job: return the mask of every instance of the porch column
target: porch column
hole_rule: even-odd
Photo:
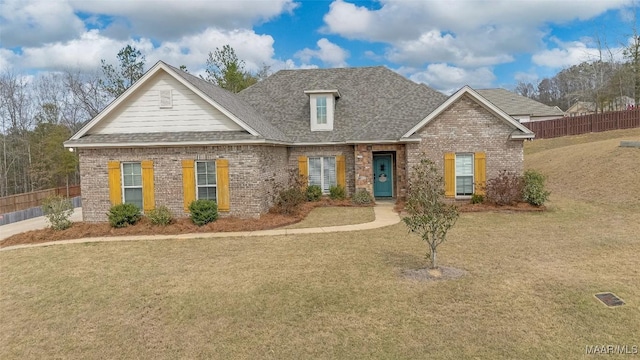
[[[357,144],[354,146],[355,152],[355,184],[356,192],[360,189],[365,189],[373,196],[372,167],[373,160],[372,153],[372,145],[362,144]]]

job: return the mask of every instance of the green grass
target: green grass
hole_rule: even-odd
[[[561,172],[550,176],[554,193],[547,213],[464,213],[439,251],[440,264],[466,270],[469,274],[456,280],[426,282],[404,279],[401,271],[425,266],[426,247],[401,224],[369,231],[288,236],[105,243],[56,246],[0,252],[0,358],[84,358],[302,359],[367,358],[392,359],[569,359],[585,357],[586,345],[640,345],[640,269],[637,262],[640,251],[640,210],[617,196],[608,201],[589,201],[572,195],[571,184],[563,185]],[[572,144],[527,160],[527,166],[538,167],[575,150]],[[621,308],[607,308],[596,300],[593,294],[611,290],[628,303]],[[605,187],[632,176],[619,167],[616,177],[596,178]],[[563,163],[566,179],[581,167],[579,163]],[[603,149],[594,145],[594,157]]]

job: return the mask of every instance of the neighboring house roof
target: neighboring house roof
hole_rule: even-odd
[[[408,130],[445,100],[446,96],[424,85],[418,84],[384,67],[363,67],[357,68],[315,69],[303,70],[282,70],[239,93],[240,97],[260,111],[267,121],[277,127],[295,143],[316,143],[374,141],[396,141]],[[334,131],[310,131],[310,106],[309,97],[303,91],[315,89],[337,89],[341,95],[336,101]]]
[[[523,125],[521,124],[508,114],[474,90],[468,86],[464,86],[450,97],[402,136],[404,138],[411,138],[415,133],[437,117],[454,103],[464,96],[468,96],[503,121],[514,128],[514,130],[511,135],[511,139],[531,139],[535,136],[533,132]]]
[[[475,91],[482,96],[511,116],[519,115],[542,116],[564,116],[562,110],[556,107],[549,106],[534,100],[507,90],[499,88],[493,89],[480,89]]]

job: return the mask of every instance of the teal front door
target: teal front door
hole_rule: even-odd
[[[374,197],[393,197],[393,184],[392,159],[392,155],[388,154],[382,155],[374,155],[373,159],[374,191]]]

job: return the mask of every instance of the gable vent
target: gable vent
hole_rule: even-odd
[[[172,106],[172,95],[171,90],[161,90],[159,91],[160,95],[160,108],[171,108]]]

